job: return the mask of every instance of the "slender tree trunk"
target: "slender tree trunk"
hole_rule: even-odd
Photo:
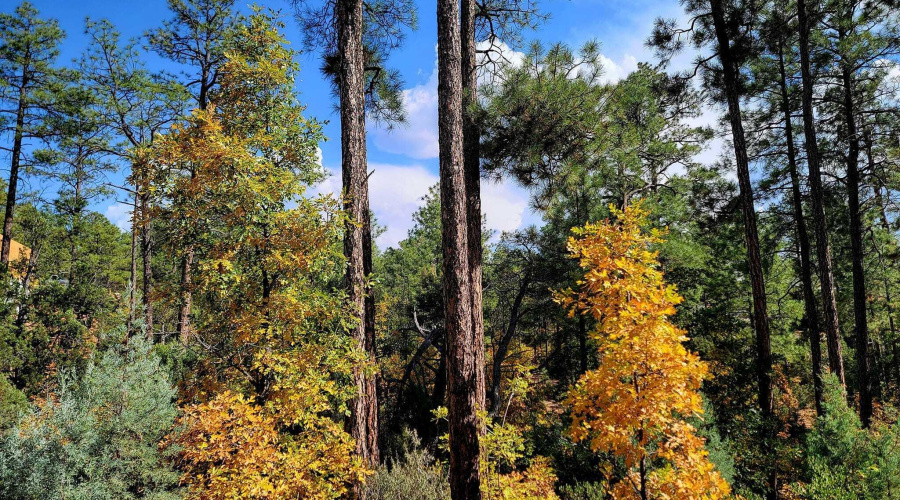
[[[137,258],[138,248],[138,239],[139,227],[137,222],[139,214],[139,197],[137,191],[135,191],[132,215],[131,235],[130,272],[129,309],[127,331],[129,336],[133,334],[134,324],[136,317],[136,297],[138,270]]]
[[[759,405],[764,415],[769,416],[772,412],[771,364],[772,365],[765,285],[760,256],[757,225],[745,138],[741,114],[738,86],[737,66],[731,55],[730,41],[728,37],[724,11],[720,0],[711,0],[712,11],[718,43],[719,56],[723,67],[724,83],[734,146],[745,231],[745,240],[748,256],[748,265],[752,290],[754,325],[756,332]]]
[[[181,266],[181,277],[179,291],[179,308],[176,329],[177,336],[183,343],[187,343],[190,335],[190,315],[192,304],[192,290],[193,286],[192,277],[192,269],[195,253],[195,249],[193,241],[189,241],[183,251]],[[200,105],[201,109],[205,109],[205,86],[201,88],[201,98]],[[190,174],[192,181],[196,176],[196,171],[193,167]]]
[[[490,407],[491,414],[496,414],[499,406],[502,372],[502,365],[507,355],[509,346],[516,333],[517,329],[521,306],[529,285],[527,277],[522,282],[510,310],[510,318],[506,329],[499,342],[493,357],[492,368]]]
[[[463,156],[467,209],[467,230],[470,282],[472,302],[472,325],[475,342],[476,369],[478,400],[481,407],[485,408],[485,367],[482,274],[483,262],[481,195],[480,190],[480,132],[474,113],[477,102],[477,58],[475,32],[476,0],[461,0],[461,45],[463,100]]]
[[[0,263],[4,268],[9,269],[11,238],[16,203],[18,178],[24,132],[24,122],[26,106],[28,75],[24,68],[29,66],[30,62],[26,61],[23,66],[22,79],[16,113],[16,120],[11,157],[10,173],[3,226],[2,241],[0,245]]]
[[[367,431],[368,447],[372,464],[380,463],[379,431],[378,382],[378,373],[366,377],[367,413]],[[376,308],[375,298],[372,288],[368,287],[365,294],[364,307],[365,350],[374,364],[377,358],[376,343],[375,318]],[[363,232],[363,268],[367,285],[374,270],[373,265],[373,246],[371,226],[371,213],[367,195],[366,199]],[[368,194],[368,185],[366,180],[365,190]]]
[[[734,147],[743,216],[753,303],[753,323],[756,333],[758,396],[761,411],[768,433],[772,425],[770,421],[773,414],[771,342],[767,314],[767,300],[759,247],[756,215],[749,170],[749,163],[742,121],[738,83],[738,66],[732,55],[722,0],[710,0],[711,9],[718,45],[718,52],[722,67],[724,88],[728,109]],[[777,498],[777,475],[773,473],[770,478],[770,482],[767,494],[767,498]]]
[[[192,265],[194,257],[194,245],[189,245],[185,250],[181,264],[181,276],[179,310],[176,328],[179,339],[184,343],[188,342],[190,331],[190,313],[192,305]]]
[[[813,81],[810,66],[809,41],[810,27],[808,13],[805,0],[798,0],[797,4],[799,24],[799,48],[801,63],[802,93],[802,111],[804,123],[805,145],[807,156],[809,184],[821,288],[825,333],[830,369],[838,378],[842,386],[846,384],[842,356],[842,349],[837,312],[831,254],[827,228],[818,144],[812,103],[813,99]]]
[[[850,228],[854,314],[856,335],[856,354],[860,411],[860,419],[865,427],[869,426],[873,409],[871,376],[870,371],[869,340],[866,305],[866,288],[863,261],[863,227],[859,197],[860,182],[859,165],[860,139],[857,128],[852,91],[853,87],[852,71],[846,65],[842,65],[843,99],[843,111],[848,143],[846,162],[846,171]]]
[[[468,246],[467,205],[463,152],[463,94],[459,2],[452,0],[437,0],[438,55],[439,147],[442,240],[443,252],[443,293],[448,344],[447,349],[449,400],[450,491],[452,500],[480,500],[479,438],[481,427],[477,413],[482,408],[479,396],[476,351],[477,344],[472,323],[471,275],[468,264]]]
[[[583,314],[578,316],[578,330],[579,352],[579,358],[580,374],[583,374],[587,372],[588,359],[587,340],[587,333],[586,320]]]
[[[193,287],[192,274],[192,268],[195,255],[195,248],[193,241],[189,241],[182,255],[179,310],[176,328],[179,339],[183,342],[187,342],[190,334],[190,315],[192,304],[192,291]],[[210,81],[209,70],[207,66],[203,65],[200,78],[200,87],[198,95],[198,106],[200,110],[206,110],[208,105],[208,94],[212,85]],[[191,177],[192,181],[196,176],[196,170],[191,168]]]
[[[785,138],[787,145],[788,166],[791,180],[792,198],[797,236],[801,279],[805,310],[805,324],[810,344],[815,403],[817,415],[821,416],[823,412],[822,408],[823,390],[821,367],[821,334],[815,296],[813,289],[811,254],[811,247],[805,219],[803,212],[803,202],[797,165],[792,123],[792,118],[787,85],[787,79],[782,51],[783,47],[779,44],[779,52],[780,88],[785,125]]]
[[[897,339],[897,331],[894,317],[895,313],[893,305],[889,275],[884,272],[883,277],[885,296],[885,305],[892,339]],[[874,188],[875,196],[874,196],[876,207],[878,208],[881,228],[886,234],[890,234],[891,230],[881,186],[875,183]],[[865,141],[869,170],[873,175],[876,170],[876,162],[874,156],[872,140],[870,136],[866,133]],[[886,365],[881,383],[888,383],[891,377]],[[895,358],[894,365],[895,370],[900,370],[900,366]],[[896,348],[896,342],[892,341],[892,347]],[[900,384],[900,377],[897,377],[896,383]],[[879,393],[884,389],[880,388]]]
[[[366,245],[371,245],[366,157],[363,28],[363,0],[338,0],[337,5],[338,47],[341,57],[339,78],[342,162],[342,179],[345,198],[344,209],[349,217],[344,236],[344,254],[347,260],[345,283],[349,302],[357,322],[351,333],[357,347],[367,353],[370,362],[375,363],[374,340],[374,324],[367,313],[367,270],[371,257]],[[362,366],[354,369],[354,382],[358,392],[352,402],[348,424],[349,430],[356,442],[355,453],[371,466],[377,465],[379,460],[378,443],[378,413],[375,375]],[[357,497],[364,497],[364,491],[357,484],[354,489]]]
[[[79,258],[77,240],[80,236],[83,207],[80,203],[82,191],[82,179],[80,171],[80,167],[76,167],[76,178],[74,194],[74,207],[72,213],[72,226],[70,237],[70,251],[69,282],[73,286],[76,282],[76,275],[77,271],[76,264]]]
[[[141,249],[143,268],[143,290],[142,288],[144,311],[144,319],[147,337],[153,339],[154,314],[152,300],[151,301],[153,276],[152,275],[152,244],[151,225],[148,215],[149,203],[146,195],[140,195],[141,225]]]

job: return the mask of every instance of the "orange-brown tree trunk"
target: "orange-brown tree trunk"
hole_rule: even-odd
[[[349,218],[344,234],[344,252],[347,262],[345,282],[349,304],[357,321],[351,332],[357,347],[367,353],[370,363],[375,361],[374,303],[367,304],[368,288],[368,275],[371,271],[371,236],[369,212],[365,132],[364,56],[363,39],[363,0],[338,0],[336,8],[339,52],[341,56],[339,79],[342,163],[342,180],[345,199],[344,209]],[[378,434],[378,412],[376,379],[372,371],[358,367],[354,370],[354,380],[357,390],[351,405],[348,427],[356,443],[356,454],[372,467],[379,463]],[[365,494],[357,485],[355,489],[359,498]]]
[[[477,101],[477,58],[475,33],[476,0],[463,0],[461,6],[461,43],[463,102],[463,156],[467,209],[467,237],[471,298],[472,326],[475,342],[477,399],[483,409],[485,406],[485,359],[482,280],[483,269],[482,222],[482,209],[480,183],[480,131],[474,114]]]
[[[449,405],[450,488],[452,500],[480,500],[479,437],[481,426],[477,415],[482,406],[479,400],[479,382],[476,351],[477,344],[472,323],[471,275],[468,264],[468,238],[466,182],[463,152],[463,83],[459,2],[452,0],[437,0],[439,137],[441,215],[443,257],[443,292],[447,338]]]

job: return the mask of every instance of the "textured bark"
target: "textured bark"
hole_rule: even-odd
[[[477,96],[477,58],[475,35],[475,24],[476,4],[475,0],[461,0],[461,42],[463,105],[463,155],[467,210],[467,234],[469,269],[472,304],[472,325],[475,344],[477,388],[477,398],[482,408],[485,408],[485,360],[482,279],[483,269],[482,218],[480,184],[480,131],[474,114]]]
[[[787,147],[788,166],[791,181],[792,199],[797,238],[801,280],[805,312],[805,325],[810,345],[815,404],[817,415],[822,416],[823,385],[821,367],[821,331],[813,286],[811,256],[811,246],[803,210],[803,202],[796,158],[796,151],[793,132],[792,119],[782,48],[779,44],[779,61],[780,79],[779,83],[782,107],[785,123],[785,139]]]
[[[848,145],[846,160],[846,173],[850,227],[853,292],[859,401],[860,407],[860,418],[864,426],[868,427],[872,414],[872,387],[870,369],[869,340],[866,305],[866,288],[863,261],[863,227],[859,197],[860,182],[859,165],[860,141],[857,128],[852,91],[853,87],[852,70],[843,64],[842,71],[842,80],[844,93],[842,110],[846,129]]]
[[[468,248],[467,204],[463,152],[463,96],[459,2],[452,0],[438,0],[437,6],[440,189],[443,260],[443,292],[447,338],[447,355],[449,398],[449,438],[450,460],[449,477],[452,500],[480,500],[479,437],[481,426],[477,414],[480,409],[475,338],[472,322],[471,276],[468,265]]]
[[[722,4],[722,0],[711,0],[712,13],[724,79],[724,87],[734,146],[745,232],[745,243],[747,248],[748,264],[752,290],[753,310],[753,322],[756,333],[757,367],[759,404],[763,415],[767,418],[772,415],[773,408],[771,375],[772,365],[770,339],[764,278],[761,263],[756,216],[740,105],[738,85],[737,65],[732,56]]]
[[[140,196],[141,224],[141,250],[143,269],[143,282],[142,287],[145,329],[147,337],[153,339],[154,315],[152,300],[151,301],[153,279],[151,262],[152,258],[152,239],[150,223],[148,216],[149,203],[146,195]]]
[[[771,421],[773,413],[771,342],[767,314],[767,300],[759,247],[757,224],[745,137],[742,121],[738,83],[738,66],[732,55],[722,0],[710,0],[711,8],[718,48],[718,54],[722,65],[724,89],[731,128],[743,216],[748,267],[752,292],[752,320],[756,335],[756,365],[758,384],[758,400],[765,427],[765,433],[770,439],[774,434],[774,426]],[[772,463],[767,491],[767,498],[775,500],[778,496],[777,471],[776,464]]]
[[[28,79],[28,74],[26,70],[30,64],[27,60],[23,66],[21,88],[20,86],[16,114],[16,123],[13,140],[13,145],[11,155],[10,173],[3,225],[2,240],[0,247],[0,264],[8,270],[9,265],[12,228],[16,203],[18,176],[20,164],[24,131],[24,122],[26,106]]]
[[[343,190],[345,196],[344,209],[349,217],[344,236],[344,253],[347,263],[345,282],[349,304],[357,321],[351,333],[357,347],[367,353],[369,360],[374,363],[375,357],[374,321],[367,312],[367,272],[371,271],[371,239],[370,231],[365,132],[364,60],[363,43],[363,0],[340,0],[337,4],[338,49],[341,55],[340,68],[340,106]],[[378,411],[375,374],[358,366],[354,372],[354,382],[357,389],[356,397],[352,400],[348,428],[356,443],[355,453],[372,467],[379,463],[378,436]],[[365,494],[358,484],[354,489],[359,498]]]
[[[129,311],[128,323],[127,328],[128,335],[133,334],[134,324],[136,317],[136,297],[138,270],[137,257],[139,243],[138,242],[139,227],[137,223],[139,211],[139,196],[135,191],[132,211],[131,237],[130,270]]]
[[[813,99],[813,83],[810,66],[809,41],[810,25],[805,0],[798,0],[797,4],[799,25],[799,48],[801,63],[802,95],[802,109],[808,168],[808,179],[813,216],[813,220],[822,297],[824,326],[830,369],[838,378],[842,386],[845,385],[845,378],[837,312],[831,254],[825,213],[820,158],[812,103]]]

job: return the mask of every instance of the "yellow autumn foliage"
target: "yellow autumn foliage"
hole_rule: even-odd
[[[179,421],[185,430],[177,439],[184,471],[183,481],[190,485],[189,497],[207,500],[230,499],[278,499],[301,498],[312,500],[335,499],[347,491],[348,474],[363,470],[357,459],[351,457],[353,442],[340,425],[329,419],[317,419],[314,423],[308,421],[300,433],[283,432],[283,424],[271,412],[238,394],[225,391],[206,403],[189,406]]]
[[[280,22],[256,9],[235,36],[209,108],[195,112],[154,144],[152,186],[168,203],[156,203],[157,217],[167,216],[175,228],[169,236],[177,248],[191,248],[193,263],[193,328],[182,340],[200,356],[180,387],[184,413],[166,444],[176,451],[189,499],[336,499],[346,494],[349,485],[361,480],[369,471],[353,454],[354,442],[342,425],[348,402],[354,392],[348,376],[364,359],[347,341],[348,315],[332,285],[341,274],[340,232],[343,224],[337,200],[303,197],[306,187],[322,172],[316,161],[316,145],[321,137],[319,124],[303,118],[293,90],[294,54],[279,33]]]
[[[585,274],[577,289],[558,292],[555,298],[573,314],[590,315],[596,323],[591,335],[599,350],[599,367],[583,375],[568,396],[572,417],[570,433],[574,440],[587,442],[594,452],[613,453],[621,465],[605,471],[612,484],[610,494],[617,499],[645,498],[675,500],[712,500],[727,497],[731,489],[709,460],[704,440],[685,419],[702,414],[702,404],[699,388],[708,371],[705,363],[685,348],[686,334],[669,320],[682,298],[673,286],[665,283],[653,245],[661,241],[662,235],[658,230],[645,231],[647,212],[637,204],[622,211],[612,209],[617,222],[605,221],[576,229],[567,244],[571,255],[578,259]]]

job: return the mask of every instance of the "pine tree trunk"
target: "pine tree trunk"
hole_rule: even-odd
[[[823,390],[821,367],[821,334],[815,296],[813,290],[811,255],[811,247],[805,219],[803,212],[803,202],[797,165],[791,113],[784,60],[782,51],[783,47],[779,44],[779,61],[780,79],[779,83],[785,124],[785,140],[787,144],[788,167],[791,181],[792,199],[797,236],[800,268],[800,276],[802,285],[805,311],[805,324],[810,344],[815,403],[817,415],[821,416],[823,412],[822,408]]]
[[[476,4],[475,0],[463,0],[461,11],[463,110],[463,155],[467,210],[467,227],[468,253],[472,306],[472,326],[475,339],[476,373],[479,405],[485,409],[485,364],[482,277],[483,272],[482,221],[480,182],[480,131],[474,115],[477,96],[477,58],[475,35],[475,26]]]
[[[860,419],[866,428],[870,423],[873,407],[870,369],[869,342],[866,305],[866,288],[863,261],[863,227],[859,197],[860,182],[859,165],[860,140],[857,129],[852,91],[853,80],[850,69],[845,64],[842,68],[842,80],[844,89],[843,111],[848,143],[846,162],[846,174],[848,194],[848,205],[850,225],[853,295],[856,342],[856,354],[860,411]]]
[[[139,207],[139,197],[137,191],[135,191],[133,205],[131,231],[130,274],[129,307],[129,315],[128,319],[127,332],[130,337],[134,332],[134,324],[136,317],[136,297],[138,270],[137,257],[139,242],[138,244],[139,225],[138,227]]]
[[[367,313],[367,273],[370,269],[371,249],[365,248],[372,243],[370,234],[365,132],[364,60],[363,41],[363,0],[339,0],[337,4],[338,48],[341,57],[339,78],[342,162],[342,180],[345,198],[344,209],[349,217],[344,236],[344,254],[347,261],[345,283],[349,303],[357,321],[351,333],[358,349],[367,353],[370,362],[375,363],[374,340],[374,323]],[[378,443],[378,413],[375,375],[362,367],[354,369],[354,382],[357,389],[356,397],[352,400],[348,428],[356,443],[355,453],[371,466],[377,465],[379,460]],[[363,497],[364,491],[357,484],[354,489],[358,499]]]
[[[3,225],[2,242],[0,246],[0,265],[8,270],[9,266],[12,228],[16,203],[18,178],[21,156],[27,95],[28,75],[24,68],[29,66],[31,62],[27,61],[23,65],[22,79],[16,113],[16,122],[13,140],[8,188]]]
[[[771,433],[773,411],[771,343],[767,313],[767,301],[759,245],[756,215],[749,170],[749,164],[743,127],[738,86],[738,66],[732,55],[722,0],[710,0],[711,9],[718,46],[718,53],[722,65],[724,89],[732,133],[743,217],[753,304],[753,323],[756,333],[758,396],[760,408],[767,434]],[[777,498],[777,475],[773,466],[767,491],[767,498]]]
[[[480,408],[475,337],[472,322],[471,275],[468,264],[468,241],[466,181],[463,153],[463,87],[459,3],[453,0],[437,0],[439,137],[441,216],[443,257],[443,293],[445,312],[445,325],[448,340],[447,351],[449,396],[449,438],[450,460],[449,477],[452,500],[480,500],[479,439],[481,424],[477,415]]]
[[[813,84],[810,66],[809,42],[810,26],[805,0],[798,0],[797,4],[799,25],[799,49],[801,61],[802,95],[802,109],[808,168],[808,180],[809,184],[821,288],[823,303],[823,315],[830,370],[837,376],[842,386],[846,384],[842,356],[842,349],[837,312],[831,254],[827,228],[821,172],[820,160],[813,107]]]
[[[154,315],[153,306],[151,298],[152,292],[152,282],[153,280],[151,263],[152,259],[152,243],[151,226],[148,214],[149,202],[146,195],[140,195],[141,225],[141,251],[143,267],[143,286],[142,290],[144,310],[144,319],[147,338],[153,340]]]
[[[891,338],[897,339],[897,331],[894,317],[895,315],[893,304],[889,274],[883,272],[883,279],[885,294],[885,304]],[[875,204],[879,212],[880,226],[886,234],[890,234],[891,230],[881,186],[876,183],[874,187],[875,196],[874,197]],[[869,134],[865,134],[865,140],[869,170],[873,174],[873,179],[877,179],[876,173],[876,163],[874,157],[872,140]],[[889,383],[891,375],[886,364],[880,383]],[[900,365],[895,362],[895,370],[900,369]],[[895,347],[897,343],[893,342],[891,346]],[[883,389],[879,386],[879,395]],[[896,381],[900,384],[900,378]]]

